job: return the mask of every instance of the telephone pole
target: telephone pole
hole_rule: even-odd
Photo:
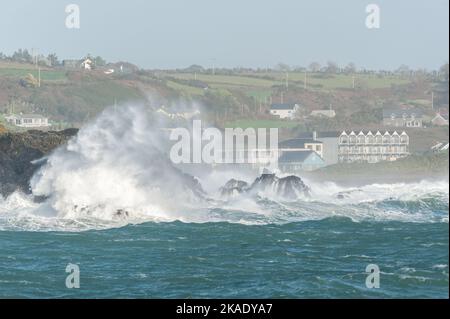
[[[287,71],[286,73],[286,90],[290,89],[289,88],[289,75]]]
[[[307,73],[305,70],[304,79],[304,90],[308,89],[307,88]]]
[[[434,93],[432,90],[431,95],[431,105],[433,111],[434,109]]]
[[[36,69],[38,65],[38,48],[33,48],[31,49],[32,53],[33,64],[35,64]]]

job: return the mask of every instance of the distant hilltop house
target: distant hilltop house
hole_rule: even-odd
[[[41,115],[35,114],[21,114],[19,115],[10,115],[5,117],[5,118],[8,123],[18,127],[30,128],[34,128],[49,127],[50,125],[47,118]]]
[[[384,108],[383,111],[383,125],[393,127],[402,127],[421,128],[423,125],[423,113],[421,109],[415,108],[404,109],[400,108]]]
[[[301,107],[297,104],[291,103],[282,103],[278,104],[272,104],[270,108],[270,113],[273,115],[277,116],[282,119],[293,119],[300,108]]]
[[[81,68],[87,70],[92,70],[94,65],[94,62],[89,58],[84,59],[81,63]]]
[[[361,131],[357,133],[353,131],[349,132],[343,131],[339,136],[338,150],[339,162],[343,163],[362,162],[375,163],[381,161],[393,161],[406,156],[409,155],[409,137],[406,132],[398,133],[397,131],[391,132],[387,131],[383,133],[377,131],[374,133],[370,131],[367,132]]]
[[[321,110],[313,110],[310,115],[312,117],[320,117],[333,118],[337,115],[336,114],[335,110],[329,109],[325,109]]]
[[[449,116],[448,109],[440,109],[436,114],[436,115],[431,121],[432,125],[437,126],[448,126],[449,124]]]

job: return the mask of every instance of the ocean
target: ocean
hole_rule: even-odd
[[[0,207],[0,297],[5,298],[282,298],[449,298],[448,263],[449,257],[448,194],[438,189],[444,185],[437,185],[433,191],[402,200],[393,198],[348,204],[338,207],[334,204],[321,202],[275,204],[265,199],[258,203],[264,206],[272,213],[263,215],[236,210],[212,209],[202,214],[203,221],[156,221],[121,225],[95,224],[94,220],[60,220],[53,218],[32,217],[18,207],[24,207],[24,196],[13,196]],[[79,265],[80,281],[79,288],[66,288],[66,267],[69,263]],[[366,288],[366,266],[376,264],[380,269],[379,288]],[[283,210],[277,210],[276,205],[283,205]]]

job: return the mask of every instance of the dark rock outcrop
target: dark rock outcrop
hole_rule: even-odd
[[[250,192],[267,192],[275,194],[278,196],[289,199],[296,199],[301,196],[310,196],[310,188],[305,184],[301,178],[293,175],[288,176],[283,178],[279,178],[274,174],[263,174],[256,179],[250,187]]]
[[[261,174],[249,187],[246,182],[233,179],[229,181],[220,189],[221,195],[225,197],[243,193],[256,194],[262,192],[272,194],[288,199],[297,199],[302,196],[310,196],[310,188],[305,184],[301,178],[293,175],[282,178],[278,178],[275,174]]]
[[[33,164],[32,162],[37,160],[49,154],[52,150],[65,143],[79,131],[76,129],[68,129],[63,131],[48,131],[30,130],[25,132],[0,134],[0,195],[6,197],[16,190],[19,189],[25,192],[29,193],[29,182],[31,178],[36,171],[45,161]]]
[[[220,192],[221,196],[231,196],[235,195],[240,194],[245,191],[248,187],[248,183],[244,181],[232,179],[231,178],[224,186],[220,188]]]

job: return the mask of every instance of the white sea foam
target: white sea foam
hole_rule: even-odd
[[[367,220],[394,220],[420,222],[448,222],[448,200],[449,186],[447,182],[430,182],[386,184],[376,184],[355,188],[343,187],[330,182],[320,183],[306,182],[311,188],[311,197],[293,201],[285,201],[272,194],[259,194],[260,196],[242,196],[226,201],[214,198],[218,185],[223,185],[229,177],[243,178],[250,182],[250,177],[240,172],[233,174],[214,171],[203,179],[209,199],[199,197],[186,177],[177,169],[171,165],[166,155],[167,145],[163,145],[158,124],[152,121],[143,107],[128,107],[117,110],[107,110],[92,123],[83,128],[68,144],[52,153],[43,167],[31,180],[31,187],[34,195],[46,197],[44,201],[36,203],[33,196],[16,192],[5,199],[0,197],[0,229],[43,230],[56,230],[73,231],[119,227],[129,224],[152,221],[159,222],[179,220],[185,222],[229,222],[247,224],[283,223],[321,219],[337,216],[348,217],[356,221]],[[429,198],[447,206],[447,212],[436,215],[434,207],[427,207]],[[420,204],[420,209],[411,210],[401,205],[389,205],[388,201],[412,202]]]

